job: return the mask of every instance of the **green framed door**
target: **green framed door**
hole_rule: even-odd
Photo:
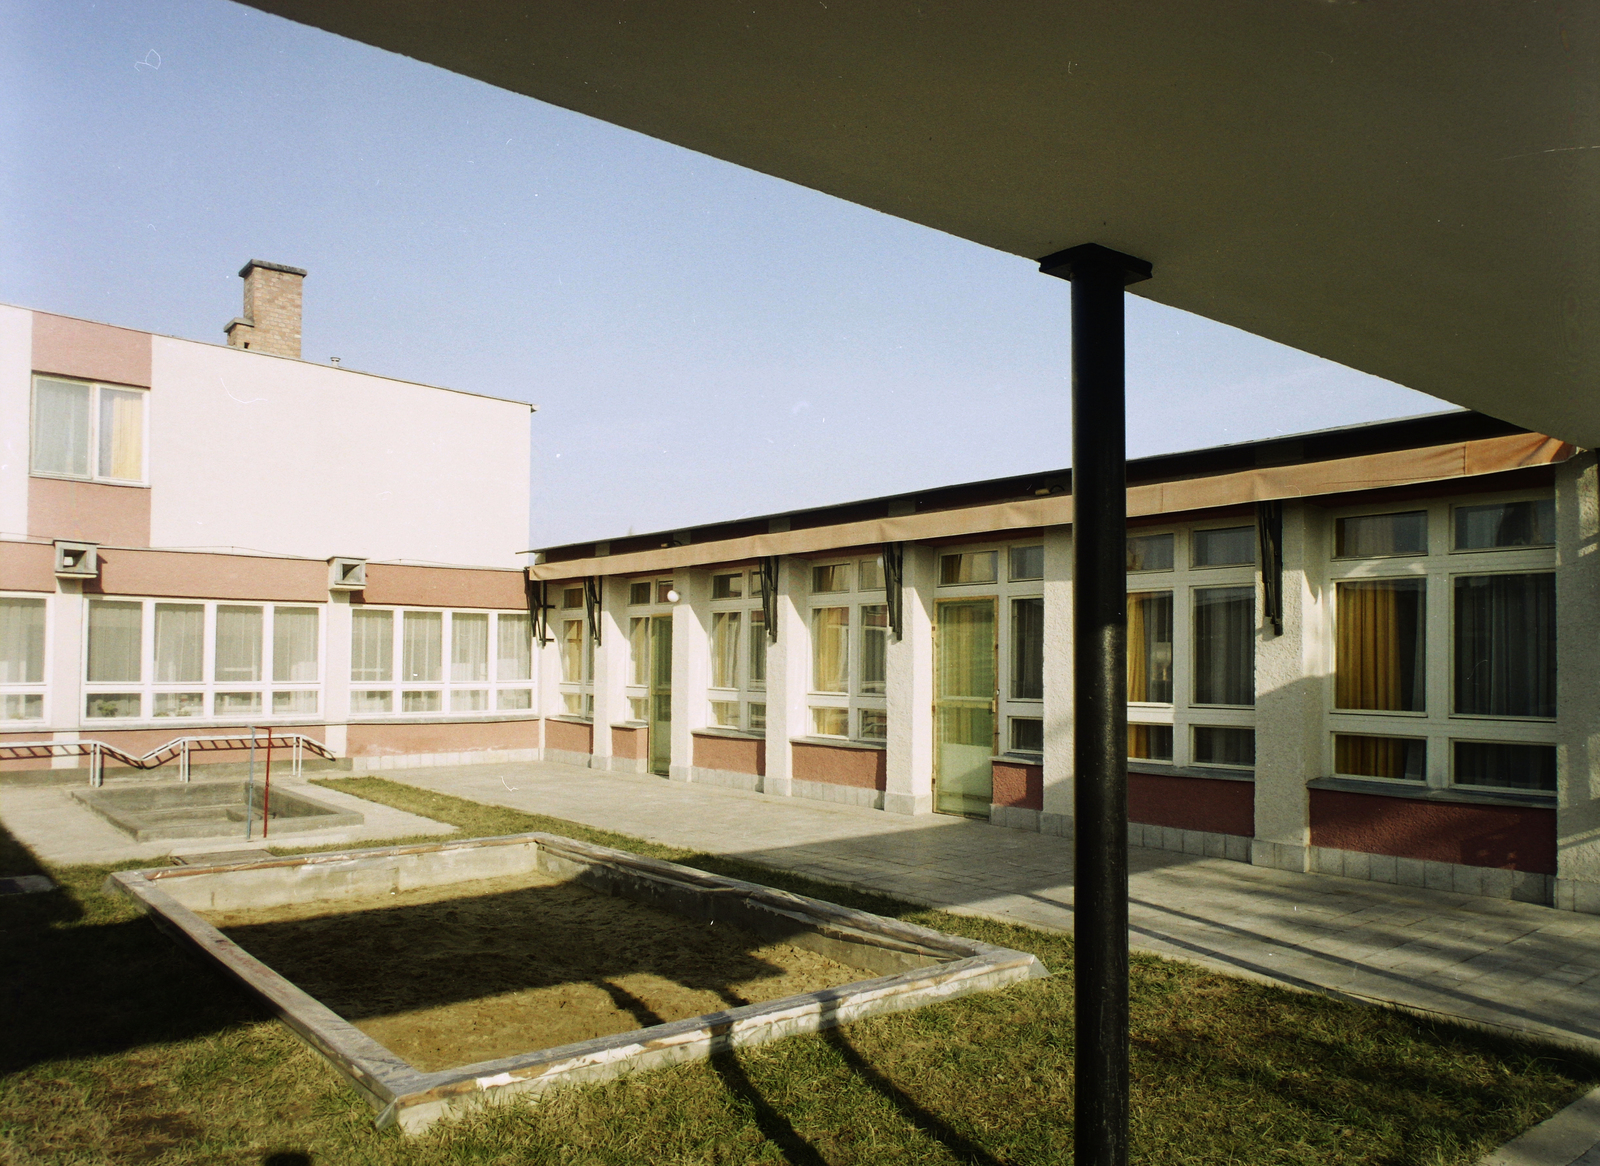
[[[997,671],[997,615],[995,599],[939,601],[936,606],[935,777],[935,808],[941,812],[988,818],[992,796],[992,759],[996,751]]]
[[[672,615],[651,616],[650,633],[650,678],[648,746],[650,772],[664,776],[669,776],[671,749]]]

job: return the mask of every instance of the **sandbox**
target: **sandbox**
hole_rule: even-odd
[[[170,784],[139,783],[117,788],[96,788],[71,791],[74,798],[138,841],[244,836],[250,824],[256,837],[356,826],[363,824],[361,812],[337,809],[302,793],[281,787],[268,792],[262,783],[228,780]]]
[[[607,1078],[1046,975],[1035,957],[809,898],[561,837],[538,833],[238,863],[115,873],[107,885],[140,901],[160,926],[229,973],[350,1079],[378,1111],[377,1123],[414,1131],[488,1098]]]

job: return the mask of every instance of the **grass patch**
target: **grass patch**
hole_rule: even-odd
[[[1069,974],[691,1064],[492,1108],[413,1140],[371,1129],[371,1112],[325,1063],[153,929],[130,904],[98,892],[109,867],[52,869],[62,891],[0,900],[0,1161],[19,1166],[113,1162],[222,1164],[677,1163],[1041,1163],[1071,1160],[1072,994]],[[1136,956],[1133,963],[1133,1157],[1139,1162],[1243,1166],[1361,1162],[1431,1166],[1471,1162],[1600,1080],[1600,1060],[1543,1045],[1225,977],[1177,963]],[[380,803],[458,825],[467,837],[545,830],[822,897],[1037,954],[1053,972],[1071,973],[1070,938],[936,911],[779,872],[366,777],[322,783]]]

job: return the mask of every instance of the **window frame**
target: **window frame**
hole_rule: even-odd
[[[150,387],[96,381],[34,371],[30,381],[28,448],[28,473],[30,477],[60,480],[94,482],[124,486],[149,487],[150,427]],[[38,387],[41,380],[86,386],[89,391],[89,420],[87,436],[89,473],[83,474],[40,469],[35,464],[38,418]],[[100,471],[100,404],[102,390],[140,394],[140,473],[138,478],[119,478]]]
[[[0,600],[13,601],[25,601],[41,604],[43,630],[40,664],[40,678],[36,681],[25,680],[0,682],[0,725],[17,726],[19,731],[27,731],[30,727],[53,724],[52,689],[52,665],[54,596],[36,592],[0,591]],[[12,697],[21,708],[25,708],[30,697],[38,697],[39,715],[11,717],[6,716],[6,708]]]
[[[807,592],[804,613],[808,650],[806,678],[807,719],[797,737],[885,748],[887,740],[887,658],[889,635],[885,633],[885,680],[883,693],[864,693],[862,677],[866,623],[862,609],[887,605],[886,586],[863,587],[862,562],[876,562],[882,578],[881,556],[855,555],[820,555],[807,561]],[[844,608],[849,612],[846,640],[846,679],[844,692],[822,692],[815,689],[816,665],[815,611],[829,608]],[[849,588],[845,590],[815,591],[811,589],[820,568],[846,566]],[[842,710],[845,715],[845,734],[823,734],[817,729],[818,710]],[[863,735],[863,713],[881,714],[886,729],[883,738]]]
[[[350,717],[351,721],[436,719],[536,718],[539,714],[535,693],[538,658],[526,609],[451,608],[363,604],[358,610],[391,612],[391,662],[389,681],[346,680],[350,694]],[[436,681],[406,681],[403,677],[405,613],[441,615],[440,678]],[[455,615],[488,617],[485,681],[452,680]],[[525,624],[530,640],[527,678],[500,679],[500,619],[506,616]],[[438,692],[439,708],[405,711],[405,693]],[[388,710],[357,711],[356,693],[389,693]],[[485,692],[483,709],[455,708],[457,693]],[[527,693],[522,707],[501,707],[501,694]]]
[[[1554,792],[1507,786],[1457,785],[1453,777],[1456,741],[1555,746],[1558,742],[1559,704],[1554,718],[1455,713],[1456,580],[1461,577],[1552,574],[1556,569],[1555,545],[1454,550],[1455,511],[1462,506],[1549,500],[1550,488],[1448,496],[1359,507],[1343,507],[1327,510],[1327,555],[1323,568],[1330,603],[1324,628],[1328,667],[1323,705],[1322,774],[1339,779],[1392,785],[1398,788],[1483,795],[1554,797]],[[1426,587],[1425,711],[1340,709],[1336,707],[1337,603],[1332,599],[1340,582],[1423,579]],[[1421,511],[1428,513],[1428,554],[1366,558],[1333,557],[1336,523],[1340,518]],[[1334,741],[1338,734],[1424,740],[1426,749],[1423,779],[1340,773]]]
[[[751,644],[755,626],[752,613],[764,613],[759,565],[749,564],[742,567],[721,567],[710,570],[712,582],[707,591],[708,595],[715,593],[715,578],[739,575],[739,595],[708,599],[706,627],[708,652],[714,656],[714,631],[717,615],[734,613],[740,616],[733,649],[734,667],[733,685],[714,685],[713,668],[708,666],[703,714],[705,727],[722,732],[732,732],[761,737],[765,736],[766,683],[754,684],[751,677]],[[736,724],[719,724],[714,705],[735,705]],[[767,635],[762,622],[760,635]]]

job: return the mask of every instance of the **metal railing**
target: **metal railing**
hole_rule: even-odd
[[[89,756],[89,784],[94,787],[103,785],[105,761],[109,757],[131,768],[143,770],[154,769],[177,759],[179,782],[189,782],[191,777],[191,755],[196,752],[237,751],[259,748],[289,748],[291,755],[293,777],[301,777],[305,753],[310,753],[332,760],[337,755],[322,742],[302,734],[266,732],[205,737],[187,736],[173,739],[141,756],[136,756],[103,741],[91,740],[0,743],[0,760],[48,759],[70,756]]]

